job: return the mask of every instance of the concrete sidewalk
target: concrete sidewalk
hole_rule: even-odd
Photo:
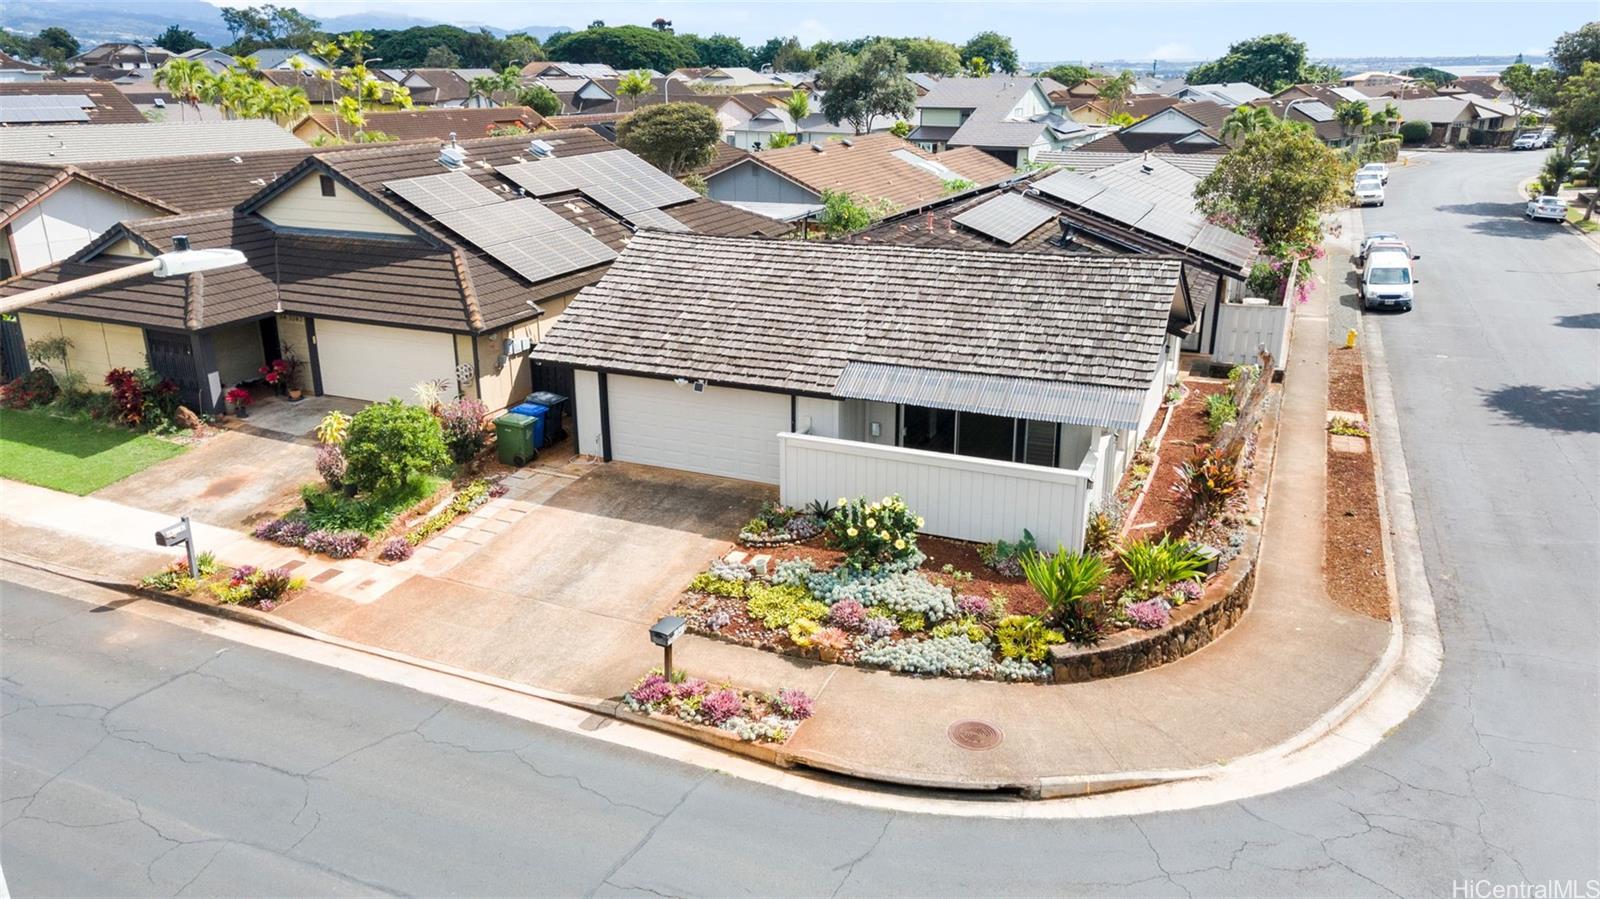
[[[675,659],[693,675],[759,689],[799,686],[817,697],[817,711],[785,748],[793,758],[821,767],[901,783],[979,787],[1037,784],[1041,777],[1087,778],[1208,766],[1280,745],[1317,723],[1369,677],[1390,643],[1390,625],[1343,610],[1329,601],[1322,584],[1328,284],[1296,316],[1254,600],[1243,621],[1219,640],[1174,664],[1129,676],[1077,684],[1023,685],[907,677],[882,671],[813,663],[692,636],[679,642]],[[478,576],[490,560],[473,555],[480,543],[466,540],[449,567],[418,558],[403,566],[302,559],[312,588],[274,615],[347,640],[547,690],[600,700],[617,696],[659,659],[644,633],[652,610],[640,604],[624,613],[563,604],[556,584],[547,596]],[[150,547],[150,533],[169,516],[0,481],[5,555],[65,563],[126,582],[171,557]],[[237,533],[200,526],[199,539],[227,563],[269,564],[278,549]],[[550,516],[537,527],[596,527],[550,501],[554,489],[522,492],[520,513]],[[952,723],[983,720],[1002,732],[1000,744],[983,752],[960,748],[947,735]],[[478,521],[491,534],[505,531],[498,507]]]

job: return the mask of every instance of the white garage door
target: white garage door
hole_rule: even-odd
[[[314,326],[323,392],[331,395],[378,401],[396,397],[409,402],[416,401],[411,387],[422,381],[444,379],[454,385],[456,361],[452,336],[448,334],[317,319]]]
[[[790,398],[784,395],[709,386],[701,393],[674,381],[612,376],[607,379],[608,405],[613,459],[775,484],[779,481],[778,433],[790,430]]]

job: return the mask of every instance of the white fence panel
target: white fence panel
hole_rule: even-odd
[[[900,495],[925,522],[923,532],[971,541],[1015,540],[1029,529],[1043,547],[1080,548],[1091,498],[1091,481],[1102,469],[1102,457],[1111,438],[1100,440],[1077,470],[1055,469],[784,432],[780,437],[780,497],[787,506],[802,506],[815,500],[831,502],[841,497]]]
[[[1290,309],[1288,305],[1258,305],[1224,304],[1218,317],[1213,363],[1233,365],[1253,363],[1257,360],[1259,351],[1264,348],[1282,366],[1286,354]]]

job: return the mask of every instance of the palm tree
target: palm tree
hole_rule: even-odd
[[[253,75],[259,71],[259,62],[256,56],[251,55],[233,56],[235,65],[238,69],[246,74]]]
[[[157,87],[165,87],[183,107],[194,106],[197,112],[204,83],[211,79],[211,75],[203,63],[197,60],[174,57],[154,73],[153,82]],[[187,111],[185,107],[182,114],[185,119]]]
[[[1277,126],[1278,121],[1269,109],[1263,106],[1245,106],[1236,107],[1223,121],[1221,132],[1223,139],[1230,142],[1237,138],[1257,131],[1268,130]]]
[[[804,91],[795,90],[786,101],[784,105],[794,123],[797,139],[801,128],[801,123],[810,113],[810,103],[809,94]]]
[[[521,72],[515,65],[507,65],[498,76],[498,90],[509,96],[514,97],[521,86]]]
[[[1386,104],[1382,110],[1371,113],[1371,128],[1378,133],[1388,133],[1401,121],[1401,114],[1397,107],[1392,102]]]
[[[1099,96],[1104,102],[1107,109],[1112,113],[1123,111],[1128,96],[1131,92],[1136,82],[1135,77],[1131,71],[1124,71],[1117,76],[1106,80],[1099,89]]]
[[[624,74],[619,80],[617,86],[617,92],[619,96],[627,96],[630,100],[630,107],[636,110],[639,96],[652,90],[653,84],[648,73],[642,70],[637,70]]]
[[[471,79],[469,83],[469,91],[468,104],[471,105],[474,98],[481,98],[484,106],[492,106],[496,105],[493,99],[493,95],[500,87],[501,82],[499,76],[478,76]]]
[[[338,41],[344,52],[349,54],[353,63],[358,64],[363,63],[365,52],[373,47],[373,41],[370,35],[361,31],[353,31],[339,37]]]
[[[310,103],[304,90],[297,86],[271,88],[267,104],[267,112],[279,124],[286,127],[310,111]]]
[[[1370,108],[1365,102],[1352,100],[1339,103],[1334,110],[1335,118],[1339,123],[1342,137],[1347,140],[1353,134],[1358,135],[1372,123],[1372,113]]]

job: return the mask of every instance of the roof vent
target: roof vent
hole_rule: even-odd
[[[237,155],[230,157],[230,162],[237,164],[242,164],[242,157]]]
[[[1147,162],[1143,162],[1140,167],[1140,171],[1145,174],[1152,174],[1154,171],[1154,166]]]
[[[846,147],[853,147],[853,141],[847,138],[841,141],[842,145]]]
[[[809,145],[813,151],[817,153],[824,153],[824,147],[819,143],[813,143]]]
[[[166,105],[164,98],[156,97],[153,100],[153,105],[159,109],[164,109]]]
[[[441,148],[437,162],[449,169],[460,169],[467,163],[467,154],[465,149],[453,144]]]
[[[529,145],[529,150],[534,156],[542,158],[550,157],[554,155],[554,146],[548,142],[540,139],[533,139]]]
[[[1059,238],[1061,247],[1067,247],[1074,243],[1077,235],[1077,230],[1076,225],[1065,218],[1059,218],[1058,223],[1061,233]]]

